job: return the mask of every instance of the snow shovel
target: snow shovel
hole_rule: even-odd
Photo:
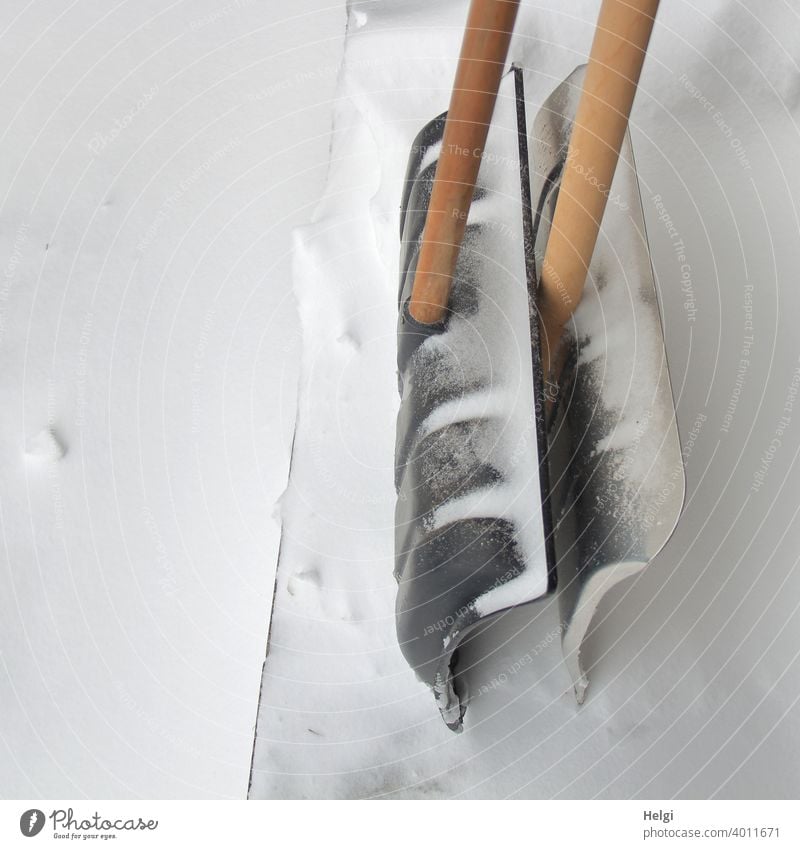
[[[603,593],[612,585],[644,567],[671,536],[683,499],[683,471],[656,297],[626,126],[658,0],[604,0],[589,63],[557,87],[531,121],[525,90],[533,87],[522,68],[502,75],[518,2],[472,0],[449,111],[424,127],[412,147],[402,204],[398,345],[400,403],[396,448],[396,525],[397,631],[401,649],[420,679],[430,686],[447,726],[460,731],[468,699],[457,669],[459,644],[480,626],[508,609],[546,598],[561,580],[562,646],[579,702],[587,686],[579,655],[580,644]],[[616,329],[613,344],[603,345],[595,327],[598,313]],[[607,386],[626,382],[637,390],[621,404]],[[626,198],[612,205],[603,222],[603,237],[595,250],[604,209],[615,191]],[[626,253],[624,264],[614,263],[611,240]],[[646,337],[646,356],[637,356],[639,336]],[[627,309],[617,295],[620,287],[629,294]],[[620,149],[625,166],[614,176]]]

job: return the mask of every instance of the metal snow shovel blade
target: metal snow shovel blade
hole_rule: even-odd
[[[401,397],[396,454],[398,500],[396,518],[397,627],[401,648],[420,678],[430,685],[446,723],[458,731],[466,707],[455,670],[458,644],[480,624],[507,609],[541,599],[556,588],[556,552],[564,613],[563,648],[580,701],[586,686],[577,651],[603,590],[645,564],[668,538],[681,507],[682,467],[671,498],[650,502],[663,477],[662,465],[653,464],[628,487],[631,458],[644,443],[668,465],[676,459],[677,435],[640,206],[625,222],[615,218],[617,246],[629,253],[637,274],[633,316],[607,316],[622,341],[599,357],[593,352],[602,343],[591,322],[620,281],[603,248],[592,255],[657,3],[604,1],[585,84],[575,74],[547,100],[529,140],[524,73],[518,69],[502,81],[468,76],[476,48],[469,35],[480,27],[508,35],[514,15],[499,23],[480,16],[514,4],[474,0],[449,112],[424,127],[412,149],[402,207],[398,355]],[[626,377],[618,368],[635,370],[635,384],[651,387],[618,409],[617,398],[604,391],[604,374]],[[637,441],[617,438],[622,414],[648,420]],[[646,333],[651,356],[630,362],[630,337]],[[502,64],[508,39],[477,60],[479,68]],[[580,210],[559,223],[559,190]],[[586,170],[587,155],[596,181],[576,180],[577,165]],[[648,505],[657,531],[638,521]],[[623,189],[638,200],[635,172]],[[468,122],[473,135],[460,145],[458,132]],[[483,112],[462,95],[483,95]],[[543,376],[559,393],[546,400]],[[587,266],[592,284],[580,302]],[[639,234],[639,248],[632,247],[632,232]],[[586,138],[587,113],[594,126]],[[598,99],[605,107],[592,117]],[[555,504],[558,528],[551,529]]]
[[[666,544],[677,524],[684,502],[685,475],[658,305],[630,136],[626,130],[599,237],[591,257],[586,287],[567,333],[558,398],[548,415],[548,458],[551,506],[556,519],[554,535],[558,569],[562,649],[579,704],[589,683],[579,658],[581,645],[604,593],[624,579],[640,572]],[[554,90],[530,124],[531,179],[537,214],[534,226],[537,268],[547,262],[547,246],[586,68],[582,65]]]
[[[513,73],[504,78],[480,169],[445,319],[432,326],[416,321],[408,310],[411,288],[444,122],[440,118],[425,127],[414,144],[403,206],[398,361],[402,401],[397,424],[396,467],[397,502],[396,525],[397,628],[401,648],[420,678],[431,686],[446,724],[458,730],[465,707],[455,686],[452,657],[458,645],[481,621],[500,611],[541,598],[555,587],[553,540],[548,499],[543,416],[535,412],[543,397],[535,312],[531,298],[533,277],[529,215],[523,216],[528,182],[520,166],[519,144],[526,136],[518,132]]]
[[[396,530],[397,624],[400,647],[419,677],[431,687],[446,724],[459,731],[465,707],[456,686],[453,657],[459,643],[484,619],[504,609],[540,598],[555,586],[546,480],[539,475],[544,449],[543,418],[535,412],[542,395],[535,314],[531,300],[530,215],[523,217],[528,181],[521,177],[528,157],[520,155],[519,119],[513,76],[500,80],[518,4],[491,0],[475,0],[471,6],[450,109],[423,129],[413,144],[402,207],[398,350],[401,403],[397,427],[396,462]]]

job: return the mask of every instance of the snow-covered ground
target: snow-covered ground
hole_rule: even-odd
[[[0,14],[0,266],[0,564],[0,793],[6,797],[243,796],[246,791],[278,547],[281,551],[269,654],[262,683],[252,796],[798,796],[798,669],[800,505],[796,466],[800,435],[797,257],[800,246],[800,9],[794,0],[755,5],[726,0],[663,3],[637,103],[632,129],[672,371],[688,483],[687,509],[672,541],[642,577],[617,589],[604,605],[587,650],[592,685],[585,706],[576,708],[560,658],[555,607],[504,617],[496,654],[476,664],[465,734],[453,736],[399,654],[394,637],[392,556],[397,216],[408,145],[419,128],[447,104],[467,0],[385,0],[359,3],[258,0],[44,4],[7,0]],[[512,53],[549,89],[586,58],[598,4],[595,0],[524,0]],[[298,409],[291,480],[284,496]],[[345,72],[338,75],[347,24]]]
[[[346,20],[344,3],[299,0],[290,4],[237,0],[35,3],[7,0],[0,11],[0,355],[0,795],[7,797],[243,797],[247,788],[257,700],[279,540],[274,504],[285,486],[294,420],[299,333],[290,280],[291,230],[309,219],[326,179],[332,106]]]
[[[797,4],[664,3],[633,117],[632,131],[664,323],[688,483],[685,514],[671,543],[640,578],[622,585],[606,598],[587,646],[591,683],[587,703],[577,708],[560,657],[556,605],[510,614],[494,629],[498,649],[487,658],[471,657],[471,702],[463,735],[453,736],[440,721],[431,696],[405,666],[394,639],[392,571],[394,379],[398,206],[409,145],[420,127],[446,107],[467,3],[353,2],[337,105],[331,175],[313,222],[295,240],[294,278],[304,335],[298,422],[289,487],[282,501],[283,536],[269,651],[262,686],[251,796],[566,797],[795,797],[800,791],[800,765],[785,755],[796,746],[800,692],[798,653],[800,574],[795,568],[800,534],[796,460],[800,445],[800,353],[794,319],[800,303],[795,277],[800,229],[796,199],[800,185],[800,30]],[[538,74],[540,99],[587,57],[598,2],[523,2],[511,57]]]

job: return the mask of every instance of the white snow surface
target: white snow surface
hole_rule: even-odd
[[[290,282],[291,230],[308,219],[326,179],[332,96],[340,63],[346,15],[344,5],[298,0],[291,4],[83,0],[50,5],[6,0],[0,16],[0,434],[0,797],[33,799],[245,797],[247,788],[255,717],[279,540],[275,503],[285,487],[294,421],[299,331]]]
[[[405,665],[394,638],[392,560],[395,336],[399,201],[409,146],[419,128],[446,107],[467,3],[352,3],[327,189],[311,224],[296,234],[293,276],[303,330],[299,409],[290,483],[281,506],[283,534],[269,649],[262,685],[251,793],[252,797],[795,797],[800,791],[800,765],[791,757],[798,730],[800,598],[797,460],[800,367],[794,322],[800,296],[794,283],[798,238],[800,78],[798,10],[787,4],[752,6],[719,0],[706,4],[663,4],[631,123],[689,482],[685,514],[670,544],[642,576],[617,588],[604,601],[585,652],[592,681],[586,703],[578,709],[560,655],[558,618],[554,603],[506,614],[492,630],[491,650],[462,658],[470,673],[471,699],[463,735],[445,729],[428,692]],[[598,2],[523,4],[511,56],[541,75],[541,98],[587,58]],[[613,355],[613,313],[583,356]],[[634,438],[623,427],[615,438]]]

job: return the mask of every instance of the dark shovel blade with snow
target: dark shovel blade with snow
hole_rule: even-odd
[[[409,302],[444,125],[443,116],[428,124],[416,138],[408,170],[401,216],[402,245],[398,335],[398,365],[402,400],[397,425],[396,470],[397,493],[396,526],[397,626],[401,649],[420,678],[430,685],[447,725],[459,730],[465,706],[454,680],[454,654],[460,642],[481,622],[500,611],[541,598],[555,588],[555,572],[546,469],[542,464],[545,448],[542,381],[533,290],[534,274],[524,126],[519,128],[514,74],[504,77],[485,149],[444,320],[435,324],[421,324],[410,315]]]

